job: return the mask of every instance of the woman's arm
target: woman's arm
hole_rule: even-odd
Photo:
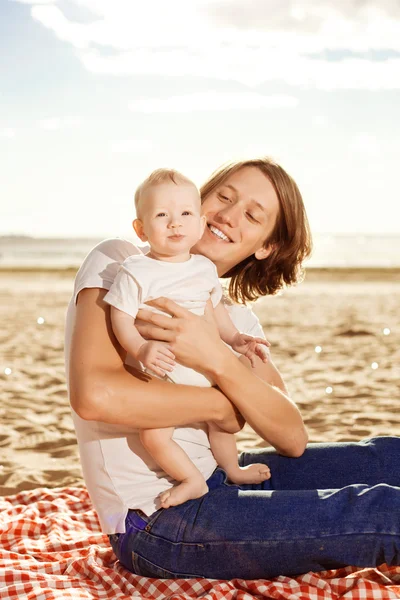
[[[259,435],[273,446],[282,454],[294,457],[301,456],[305,449],[308,440],[308,436],[300,413],[294,402],[290,399],[283,381],[278,371],[272,362],[264,363],[259,358],[255,357],[256,367],[252,367],[249,360],[245,357],[236,358],[230,351],[219,363],[214,365],[212,375],[218,386],[235,405],[250,425]]]
[[[221,342],[212,312],[209,308],[204,319],[184,309],[169,299],[160,298],[147,303],[171,314],[174,318],[143,310],[138,311],[138,318],[162,329],[140,328],[141,334],[146,335],[169,342],[176,359],[191,368],[204,372],[214,379],[217,385],[235,406],[254,430],[281,453],[290,456],[300,456],[304,451],[308,437],[300,412],[289,396],[279,373],[271,362],[263,363],[257,358],[257,368],[247,368],[248,361],[242,356],[239,361],[228,348]],[[211,345],[207,340],[213,340]]]
[[[232,405],[221,392],[213,388],[204,388],[174,384],[155,379],[124,365],[125,352],[118,343],[112,330],[110,316],[110,307],[103,299],[107,290],[95,288],[86,288],[79,293],[76,309],[76,318],[71,345],[69,381],[71,405],[80,418],[130,426],[134,428],[153,428],[188,425],[195,422],[214,421],[227,430],[233,432],[238,431],[243,426],[243,422]]]

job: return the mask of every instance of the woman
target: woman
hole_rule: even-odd
[[[171,384],[140,374],[118,345],[110,327],[109,307],[102,301],[116,274],[119,262],[138,250],[128,242],[108,239],[93,250],[85,260],[77,276],[74,295],[67,316],[66,351],[70,398],[85,480],[102,525],[120,561],[133,573],[156,577],[262,578],[320,570],[346,565],[399,564],[400,499],[399,472],[400,439],[382,438],[356,443],[306,445],[307,436],[300,413],[288,395],[284,382],[272,362],[251,368],[244,357],[237,359],[221,341],[210,312],[203,319],[162,298],[152,303],[175,318],[140,310],[138,328],[144,337],[169,341],[178,362],[207,374],[218,384],[215,388],[201,388]],[[215,172],[201,190],[208,227],[193,251],[202,254],[214,262],[220,277],[230,278],[229,293],[233,300],[245,302],[273,292],[298,280],[302,260],[310,253],[311,243],[307,219],[298,187],[282,168],[265,158],[231,164]],[[170,484],[139,445],[137,429],[175,426],[175,437],[205,476],[210,490],[205,496],[166,510],[158,510],[154,498]],[[245,419],[274,449],[240,455],[241,466],[263,461],[271,468],[272,478],[260,485],[231,485],[210,454],[204,423],[214,422],[231,433],[239,430]],[[242,332],[262,336],[258,321],[247,307],[230,305],[231,318]]]

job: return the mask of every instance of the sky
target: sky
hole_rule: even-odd
[[[400,155],[400,0],[177,0],[0,0],[0,234],[24,234],[38,236],[127,236],[135,216],[133,198],[136,186],[156,167],[174,167],[201,184],[211,172],[227,160],[269,155],[279,162],[298,182],[314,233],[400,233],[400,198],[398,178]]]

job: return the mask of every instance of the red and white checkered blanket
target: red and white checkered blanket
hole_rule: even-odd
[[[282,576],[271,580],[241,580],[224,581],[200,579],[178,580],[158,580],[133,575],[117,562],[106,536],[101,533],[99,523],[85,488],[34,489],[0,499],[0,598],[4,600],[97,599],[125,600],[132,597],[158,599],[170,598],[176,600],[199,598],[210,600],[229,599],[246,600],[263,598],[285,600],[330,600],[342,598],[355,600],[400,599],[400,567],[388,567],[384,565],[377,569],[357,569],[352,567],[315,574],[309,573],[294,579]]]

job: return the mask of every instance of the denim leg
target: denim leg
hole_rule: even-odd
[[[277,454],[274,449],[265,449],[243,452],[239,459],[239,465],[244,466],[257,462],[265,463],[271,468],[271,478],[261,485],[242,486],[248,489],[262,489],[289,490],[339,488],[356,483],[363,483],[369,485],[384,483],[394,486],[400,486],[400,437],[377,437],[357,442],[333,443],[326,444],[322,443],[309,444],[303,455],[298,458],[290,458]]]
[[[319,571],[346,565],[375,566],[385,562],[391,565],[400,565],[400,492],[398,471],[399,467],[400,441],[395,438],[378,438],[358,444],[311,445],[305,456],[298,459],[275,458],[270,452],[263,452],[271,470],[290,463],[280,481],[278,489],[252,489],[228,484],[224,472],[218,468],[208,481],[210,491],[202,498],[162,511],[152,526],[132,537],[131,548],[135,572],[148,576],[174,578],[198,576],[223,579],[240,578],[267,578],[279,575],[295,575],[309,571]],[[331,466],[335,475],[330,478],[325,472]],[[298,489],[289,489],[292,477]],[[323,469],[318,465],[320,459],[325,464]],[[298,464],[301,476],[295,472]]]
[[[134,539],[132,550],[137,572],[149,576],[173,578],[198,576],[223,579],[240,578],[268,578],[280,575],[291,575],[340,567],[349,564],[359,566],[375,566],[384,562],[393,565],[400,565],[400,488],[381,484],[371,487],[361,484],[350,485],[341,489],[281,491],[247,490],[221,482],[203,497],[164,511],[149,531],[140,532]],[[223,477],[223,471],[218,471],[215,475]]]

